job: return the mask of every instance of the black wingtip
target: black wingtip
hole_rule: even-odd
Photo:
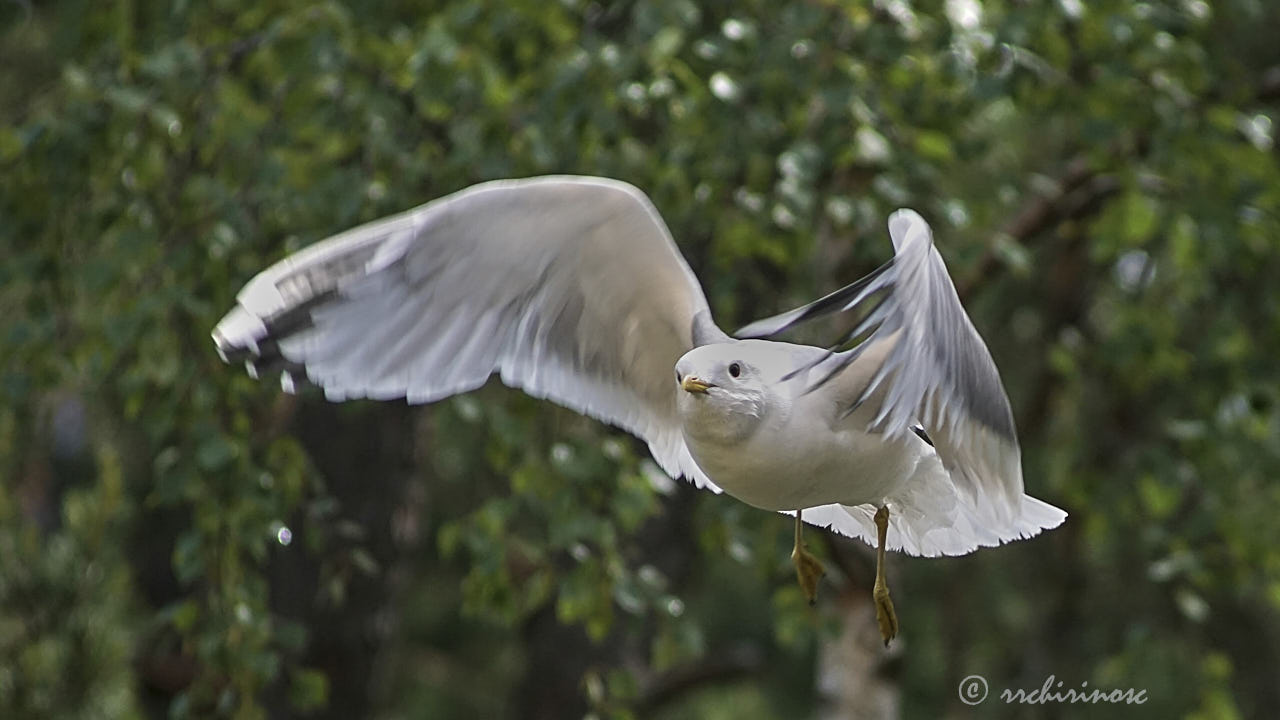
[[[747,325],[735,332],[734,336],[743,339],[770,337],[808,320],[844,310],[864,299],[861,295],[882,275],[895,264],[892,258],[865,276],[807,305],[773,316],[756,321]]]

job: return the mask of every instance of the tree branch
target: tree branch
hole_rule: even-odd
[[[1096,188],[1097,180],[1103,176],[1091,167],[1086,157],[1081,155],[1069,160],[1062,175],[1054,183],[1054,192],[1035,196],[1025,205],[1000,229],[999,233],[1020,244],[1025,244],[1031,238],[1047,230],[1066,219],[1078,217],[1084,208],[1096,205],[1094,193],[1104,188]],[[998,259],[994,250],[988,249],[963,282],[957,283],[957,289],[960,296],[965,297],[995,269]]]
[[[677,667],[655,676],[641,691],[635,705],[637,716],[648,717],[658,708],[685,694],[703,687],[738,680],[761,672],[766,666],[763,654],[755,645],[741,645],[726,652],[699,662]]]

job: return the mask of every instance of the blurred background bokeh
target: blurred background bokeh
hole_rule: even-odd
[[[1280,110],[1280,5],[1262,0],[1172,1],[593,2],[586,0],[291,2],[280,0],[0,0],[0,718],[660,718],[1275,717],[1280,703],[1280,179],[1273,119]],[[798,304],[855,279],[890,256],[884,221],[895,207],[914,206],[931,221],[960,293],[1001,368],[1020,429],[1028,491],[1071,512],[1065,526],[1033,540],[950,560],[891,557],[889,572],[904,633],[888,652],[879,647],[869,604],[871,549],[816,532],[809,541],[831,568],[814,610],[802,603],[789,562],[789,521],[663,478],[633,438],[493,384],[425,409],[398,402],[329,404],[313,392],[293,397],[218,361],[208,334],[245,280],[276,259],[327,235],[487,179],[545,173],[604,174],[649,192],[702,281],[724,328]],[[1004,688],[1038,689],[1050,675],[1070,687],[1145,689],[1143,706],[1007,705],[995,697]],[[956,686],[973,673],[986,677],[993,695],[970,708]]]

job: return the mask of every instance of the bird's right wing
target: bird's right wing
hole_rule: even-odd
[[[662,469],[715,489],[690,457],[680,432],[675,403],[675,362],[698,342],[725,337],[712,323],[704,294],[656,210],[642,193],[628,184],[599,178],[547,177],[481,184],[405,213],[353,229],[285,258],[252,279],[237,296],[237,304],[212,331],[219,352],[227,362],[244,361],[252,374],[281,368],[286,385],[302,377],[323,388],[329,399],[406,397],[410,403],[428,402],[478,387],[496,372],[504,383],[623,428],[645,439]]]

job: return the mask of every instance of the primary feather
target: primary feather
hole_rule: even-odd
[[[594,178],[548,177],[482,184],[393,217],[361,226],[279,261],[250,281],[237,297],[237,305],[212,332],[219,351],[227,361],[245,361],[254,374],[280,365],[289,377],[300,376],[324,389],[328,399],[406,397],[411,404],[429,402],[478,387],[496,372],[509,385],[628,430],[647,441],[656,460],[669,473],[714,488],[687,455],[676,416],[670,376],[676,360],[695,345],[695,338],[724,337],[711,323],[705,296],[658,214],[644,195],[626,183]]]
[[[882,292],[877,304],[845,338],[851,340],[874,328],[870,336],[851,350],[822,357],[815,365],[819,379],[811,389],[828,384],[850,411],[871,401],[876,410],[871,426],[890,435],[910,434],[917,423],[924,429],[952,480],[983,518],[1006,526],[1021,516],[1023,491],[1020,454],[1010,406],[991,355],[965,312],[926,222],[912,210],[899,210],[889,219],[889,231],[896,252],[894,258],[871,275],[802,308],[752,323],[735,333],[739,337],[770,337],[808,320],[857,307]],[[858,362],[867,348],[883,343],[889,345],[872,364]]]

